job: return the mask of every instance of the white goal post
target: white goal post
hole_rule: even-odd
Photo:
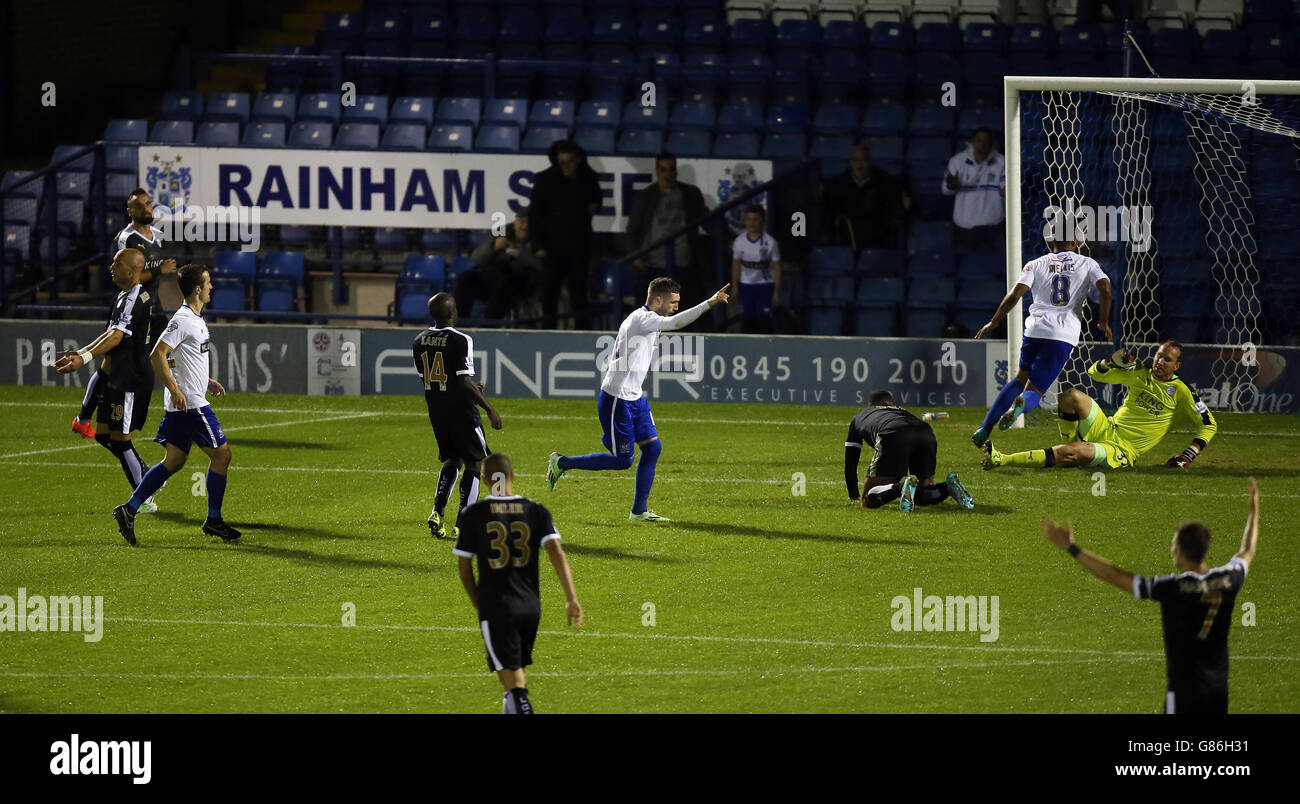
[[[1250,154],[1268,148],[1276,166],[1294,149],[1293,168],[1300,172],[1300,81],[1269,80],[1008,76],[1004,80],[1004,153],[1006,161],[1006,273],[1008,290],[1014,286],[1026,260],[1025,245],[1042,244],[1041,232],[1029,228],[1044,223],[1044,209],[1064,208],[1067,227],[1085,219],[1070,208],[1105,209],[1108,215],[1125,214],[1124,232],[1130,232],[1128,211],[1145,211],[1147,240],[1137,247],[1127,237],[1112,251],[1121,276],[1115,299],[1116,339],[1147,352],[1166,337],[1178,308],[1161,315],[1161,301],[1181,288],[1201,294],[1201,322],[1184,320],[1183,333],[1198,332],[1206,337],[1176,338],[1190,345],[1219,348],[1213,371],[1215,381],[1251,385],[1255,378],[1254,365],[1240,355],[1247,350],[1252,356],[1265,321],[1260,292],[1261,260],[1254,206],[1275,203],[1275,197],[1252,199],[1250,176],[1271,175],[1263,162],[1252,163]],[[1061,377],[1061,387],[1078,384],[1094,350],[1109,346],[1090,340],[1086,318],[1083,339]],[[1014,306],[1007,318],[1008,380],[1017,374],[1024,323],[1022,305]],[[1278,193],[1300,204],[1300,174],[1280,177]],[[1164,271],[1183,270],[1167,284]],[[1199,233],[1205,240],[1199,244],[1188,233]]]

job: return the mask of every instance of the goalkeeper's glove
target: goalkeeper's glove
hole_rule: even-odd
[[[1165,468],[1185,468],[1196,458],[1201,448],[1195,444],[1192,444],[1179,455],[1171,458],[1165,464]]]
[[[1113,367],[1121,369],[1128,369],[1133,367],[1136,363],[1136,354],[1127,348],[1121,347],[1111,354],[1109,361]]]

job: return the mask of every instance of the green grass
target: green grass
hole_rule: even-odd
[[[977,510],[961,512],[950,502],[906,516],[893,507],[868,512],[846,505],[841,466],[848,408],[709,404],[656,404],[664,448],[651,505],[675,521],[661,525],[627,522],[634,474],[571,472],[549,493],[543,481],[546,454],[600,450],[593,402],[502,400],[506,430],[488,433],[491,446],[516,460],[516,490],[550,507],[569,555],[588,622],[577,632],[564,625],[560,586],[547,565],[542,568],[543,623],[529,676],[530,694],[540,712],[1155,712],[1163,701],[1164,669],[1158,608],[1098,582],[1041,538],[1040,518],[1072,519],[1080,542],[1134,572],[1170,572],[1169,540],[1178,521],[1199,517],[1215,532],[1210,562],[1224,563],[1237,549],[1245,512],[1245,478],[1256,475],[1263,494],[1261,549],[1239,601],[1231,636],[1231,710],[1238,712],[1300,711],[1300,609],[1294,577],[1300,551],[1293,513],[1300,495],[1295,465],[1300,419],[1222,414],[1219,437],[1186,473],[1160,468],[1191,436],[1173,433],[1136,470],[1109,473],[1102,498],[1088,470],[981,470],[968,438],[978,413],[962,409],[938,424],[940,472],[959,471],[975,495]],[[117,534],[110,510],[130,493],[115,459],[68,429],[80,395],[71,389],[2,387],[0,402],[0,593],[104,595],[103,640],[86,644],[78,633],[0,633],[0,712],[499,712],[500,686],[487,669],[474,615],[457,579],[450,543],[432,540],[425,525],[436,476],[436,450],[420,398],[335,398],[240,395],[216,401],[235,454],[224,511],[246,538],[230,546],[199,532],[206,502],[191,492],[207,461],[199,450],[158,496],[162,512],[137,520],[140,549],[129,549]],[[983,644],[973,632],[894,632],[891,599],[916,587],[934,595],[999,595],[1000,639]],[[1055,443],[1056,429],[1022,429],[996,442],[1009,450]],[[158,394],[139,449],[150,464],[162,456],[150,439],[162,414]],[[1242,626],[1242,603],[1255,603],[1258,625]],[[345,602],[356,605],[356,628],[340,625]],[[791,494],[795,472],[806,476],[806,496]],[[644,603],[654,604],[656,624],[643,625]]]

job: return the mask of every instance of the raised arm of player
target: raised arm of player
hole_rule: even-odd
[[[99,336],[89,345],[80,350],[59,352],[55,368],[57,373],[65,374],[73,372],[90,363],[92,358],[102,356],[113,350],[121,341],[124,336],[124,332],[116,328],[111,328]]]
[[[472,604],[477,612],[478,607],[477,592],[477,586],[473,570],[474,559],[463,556],[458,556],[458,574]]]
[[[1122,347],[1114,352],[1110,357],[1097,361],[1090,366],[1087,373],[1095,381],[1111,384],[1133,385],[1144,380],[1139,373],[1132,370],[1136,363],[1136,356],[1126,348]]]
[[[168,363],[168,357],[174,349],[161,338],[156,344],[151,354],[151,360],[155,373],[162,381],[165,388],[169,391],[172,404],[179,411],[187,411],[187,400],[180,390]]]
[[[1185,383],[1178,383],[1176,395],[1176,403],[1180,412],[1190,419],[1194,420],[1200,425],[1190,445],[1180,454],[1169,459],[1165,464],[1166,468],[1185,468],[1190,465],[1213,438],[1217,431],[1217,423],[1207,405],[1196,397]]]
[[[558,538],[552,538],[546,544],[546,549],[560,582],[566,597],[566,617],[569,625],[580,626],[583,620],[583,611],[577,597],[571,571],[564,551]]]
[[[1259,495],[1256,481],[1252,476],[1248,481],[1248,487],[1249,501],[1248,514],[1240,550],[1236,556],[1244,561],[1248,566],[1252,563],[1255,556],[1258,536],[1259,522]]]
[[[719,304],[727,304],[730,298],[728,291],[731,285],[727,284],[706,301],[671,316],[648,317],[647,326],[650,330],[663,331],[669,331],[682,328],[692,323],[706,311]]]
[[[463,373],[460,378],[466,391],[477,405],[485,410],[488,415],[490,423],[493,429],[499,430],[503,428],[501,417],[484,395],[480,386],[474,382],[472,376]]]
[[[988,332],[997,328],[1009,312],[1031,288],[1027,285],[1018,282],[1004,298],[989,321],[975,334],[974,339],[980,339]]]
[[[1077,547],[1073,537],[1072,524],[1068,522],[1064,528],[1050,520],[1044,519],[1041,524],[1045,538],[1059,548],[1070,551],[1071,547],[1077,548],[1073,552],[1075,559],[1086,569],[1100,579],[1120,589],[1129,594],[1133,593],[1133,574],[1120,569],[1104,558]]]

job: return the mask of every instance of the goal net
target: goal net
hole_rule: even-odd
[[[1196,349],[1197,360],[1213,359],[1209,370],[1199,370],[1202,396],[1210,406],[1250,410],[1250,400],[1257,396],[1258,346],[1294,338],[1298,312],[1280,300],[1294,297],[1300,208],[1300,82],[1220,80],[1010,77],[1006,78],[1008,277],[1014,283],[1024,262],[1045,254],[1044,233],[1050,230],[1081,241],[1081,252],[1096,258],[1109,277],[1116,297],[1111,322],[1114,336],[1148,360],[1161,341],[1174,339]],[[1114,349],[1095,325],[1096,306],[1086,307],[1083,340],[1043,403],[1053,407],[1058,390],[1076,386],[1109,408],[1122,403],[1124,386],[1092,384],[1085,373],[1089,364]],[[1013,311],[1008,324],[1009,375],[1014,376],[1018,363],[1026,305]]]

